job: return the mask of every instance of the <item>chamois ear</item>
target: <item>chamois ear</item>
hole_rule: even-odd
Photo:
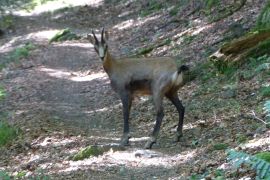
[[[93,35],[89,34],[88,33],[87,38],[90,42],[91,44],[95,44],[95,39]]]
[[[105,31],[104,35],[105,33],[105,40],[109,40],[109,35],[108,31]]]
[[[109,39],[109,35],[108,31],[105,30],[103,26],[101,34],[102,40],[108,41],[107,40]]]

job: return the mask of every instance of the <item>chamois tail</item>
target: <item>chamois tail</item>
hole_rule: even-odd
[[[175,85],[180,85],[178,84],[182,83],[183,79],[182,73],[188,71],[189,69],[189,67],[185,65],[182,65],[182,67],[181,65],[175,73],[173,73],[172,78],[172,83]]]
[[[179,67],[178,70],[178,74],[180,74],[181,73],[189,70],[189,67],[185,65],[183,65]]]

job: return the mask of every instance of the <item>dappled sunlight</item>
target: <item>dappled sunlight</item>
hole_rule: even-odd
[[[196,156],[196,150],[189,151],[182,154],[170,155],[164,154],[160,152],[153,150],[130,149],[125,151],[115,151],[111,150],[101,156],[89,158],[84,160],[78,161],[69,161],[69,167],[60,171],[61,172],[68,172],[75,171],[82,168],[89,169],[89,167],[95,167],[99,170],[97,166],[98,165],[104,169],[125,164],[125,168],[140,168],[153,167],[157,166],[165,168],[172,168],[177,165],[186,163]]]
[[[45,67],[42,67],[38,68],[39,71],[47,73],[49,76],[61,79],[65,79],[78,82],[90,81],[98,79],[101,79],[106,80],[107,78],[106,73],[102,72],[95,73],[89,74],[84,73],[80,72],[66,71],[68,70],[58,69],[53,69]]]
[[[59,30],[60,29],[53,29],[49,30],[43,30],[19,36],[16,36],[12,38],[12,39],[1,46],[0,47],[0,53],[5,53],[11,51],[18,42],[23,41],[29,41],[29,40],[37,42],[44,42],[44,40],[47,41],[53,37]]]
[[[24,10],[15,11],[14,14],[22,16],[29,16],[38,15],[45,12],[52,11],[50,12],[57,10],[62,9],[66,7],[71,7],[89,5],[87,6],[97,7],[103,5],[104,1],[105,0],[75,0],[77,1],[71,0],[56,0],[52,1],[49,1],[43,4],[38,4],[34,9],[30,11]]]
[[[60,29],[53,29],[49,30],[44,30],[32,33],[31,32],[28,36],[28,38],[32,38],[36,40],[38,39],[38,41],[47,40],[51,39],[59,30]]]
[[[93,45],[90,43],[72,42],[73,43],[67,42],[61,42],[61,44],[56,44],[53,46],[58,47],[76,47],[85,48],[89,50],[92,50],[89,48],[93,48]]]
[[[153,16],[144,18],[140,18],[140,17],[134,20],[134,19],[127,20],[118,24],[113,27],[113,29],[122,30],[129,29],[134,27],[138,27],[143,25],[150,21],[152,21],[161,17],[160,15],[157,15]]]
[[[116,108],[120,108],[122,107],[122,103],[120,101],[119,103],[115,103],[111,104],[111,106],[98,109],[88,111],[84,111],[84,113],[89,114],[102,113],[106,113],[110,111],[112,111]]]
[[[0,46],[0,53],[6,53],[12,50],[14,45],[14,43],[15,43],[22,38],[19,36],[17,37],[13,37],[11,40],[4,44]]]
[[[263,138],[257,138],[253,139],[242,145],[240,146],[243,148],[256,148],[264,146],[268,146],[269,148],[268,147],[268,151],[270,147],[270,137],[267,137]],[[267,133],[270,134],[270,131]]]
[[[177,39],[182,37],[186,35],[189,35],[194,36],[199,34],[208,29],[212,28],[214,26],[211,24],[207,24],[205,25],[197,25],[196,27],[192,27],[185,30],[173,36],[174,39]]]

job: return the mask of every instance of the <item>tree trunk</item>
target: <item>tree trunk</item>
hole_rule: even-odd
[[[270,30],[266,30],[264,31],[258,32],[242,37],[231,42],[227,43],[224,45],[216,52],[210,56],[210,61],[211,61],[216,65],[218,69],[234,65],[240,66],[239,65],[243,64],[248,56],[258,56],[262,55],[266,53],[270,54]]]

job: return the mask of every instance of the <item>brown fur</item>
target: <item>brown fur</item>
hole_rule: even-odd
[[[135,95],[153,95],[153,101],[157,113],[155,126],[151,137],[146,144],[144,148],[151,148],[156,141],[162,120],[164,115],[162,101],[164,96],[168,98],[175,106],[179,114],[179,119],[177,131],[176,141],[178,141],[182,134],[183,121],[184,115],[184,108],[177,94],[177,90],[184,85],[183,79],[184,71],[188,70],[188,66],[182,66],[178,69],[174,59],[170,57],[135,58],[113,58],[109,52],[106,42],[108,36],[105,32],[105,40],[104,38],[104,30],[103,28],[100,42],[92,31],[93,37],[88,35],[89,41],[93,44],[96,51],[103,62],[103,66],[110,79],[112,88],[119,94],[123,105],[124,127],[124,133],[121,142],[122,145],[127,145],[129,141],[129,114],[132,100]]]

